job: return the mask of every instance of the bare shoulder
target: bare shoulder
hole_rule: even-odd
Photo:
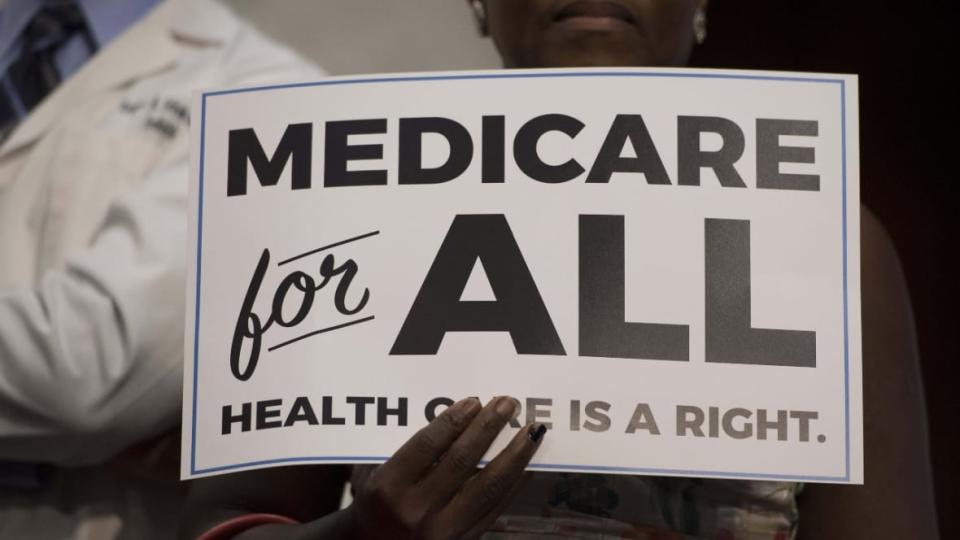
[[[862,206],[861,223],[861,298],[863,337],[863,355],[865,367],[865,378],[873,379],[875,374],[896,375],[900,378],[919,383],[919,366],[912,310],[904,273],[894,245],[888,233],[874,214]],[[914,397],[922,399],[922,390],[918,385],[912,391],[921,393]],[[865,404],[868,408],[879,404],[869,402]],[[916,377],[905,377],[908,373]]]
[[[927,435],[925,405],[910,300],[902,268],[892,240],[875,215],[863,207],[861,216],[861,304],[862,310],[865,482],[863,486],[809,485],[801,499],[800,538],[937,538],[936,519]]]
[[[912,331],[912,316],[907,288],[900,261],[890,236],[875,215],[867,208],[861,206],[861,272],[863,303],[869,302],[873,308],[879,302],[888,309],[881,310],[884,315],[902,319],[901,323]],[[864,317],[869,313],[864,309]]]

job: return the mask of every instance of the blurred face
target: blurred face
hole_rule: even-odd
[[[693,18],[696,7],[706,4],[706,0],[485,0],[490,33],[507,68],[607,66],[676,66],[685,65],[693,45]]]

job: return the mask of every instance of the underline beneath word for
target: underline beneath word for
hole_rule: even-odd
[[[310,337],[333,331],[373,320],[375,316],[370,316],[364,318],[313,331],[273,346],[267,349],[271,352]]]

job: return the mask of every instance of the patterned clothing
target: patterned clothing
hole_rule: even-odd
[[[80,69],[94,54],[146,14],[159,0],[11,0],[0,8],[0,142],[54,89]]]
[[[677,540],[698,539],[721,540],[790,540],[795,537],[798,517],[796,499],[802,485],[789,482],[772,482],[560,473],[534,473],[529,482],[483,538],[487,540],[531,540],[565,538],[604,539],[623,538],[647,540]]]

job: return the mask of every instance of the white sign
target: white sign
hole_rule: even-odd
[[[530,468],[538,470],[862,483],[857,80],[853,76],[731,71],[618,69],[474,72],[327,79],[313,83],[212,91],[196,96],[190,226],[195,260],[189,278],[183,421],[183,477],[291,464],[381,462],[449,403],[466,396],[513,395],[521,405],[514,427],[504,431],[490,452],[496,452],[522,423],[545,422],[550,429]]]

